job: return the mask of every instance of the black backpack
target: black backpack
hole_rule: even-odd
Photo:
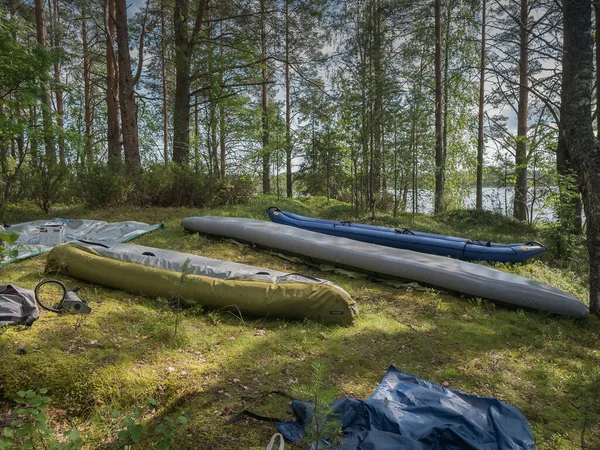
[[[39,318],[39,312],[34,292],[30,290],[11,285],[0,285],[0,326],[15,325],[22,325],[31,326],[35,320]]]

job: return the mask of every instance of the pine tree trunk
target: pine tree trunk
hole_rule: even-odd
[[[568,70],[563,73],[562,93],[561,98],[565,100],[561,113],[561,119],[563,131],[571,157],[578,174],[587,221],[587,243],[590,267],[590,313],[600,314],[600,142],[594,137],[591,109],[592,86],[594,74],[593,63],[593,44],[591,38],[591,10],[589,0],[564,0],[564,31],[565,39],[564,52]]]
[[[222,96],[219,99],[219,132],[220,154],[220,177],[221,181],[225,181],[226,171],[226,121],[225,100]],[[223,21],[220,24],[220,59],[219,82],[222,87],[224,85],[224,48],[223,37],[225,32],[224,30]],[[221,89],[221,95],[222,93],[222,88]]]
[[[66,162],[65,159],[65,148],[64,125],[63,120],[64,110],[63,91],[61,87],[60,62],[56,61],[54,63],[55,89],[56,111],[57,115],[56,119],[58,131],[58,139],[59,161],[64,166]],[[58,0],[53,0],[53,17],[52,23],[53,45],[55,49],[59,49],[62,47],[60,31],[59,14],[59,7]]]
[[[527,189],[528,185],[527,172],[527,140],[528,118],[528,96],[529,92],[528,83],[529,66],[528,65],[528,42],[529,38],[528,21],[528,0],[521,0],[520,27],[520,50],[519,73],[519,97],[517,117],[517,138],[515,159],[516,173],[514,204],[514,217],[519,220],[523,221],[527,221]]]
[[[105,23],[107,32],[106,43],[107,79],[107,92],[106,96],[107,114],[107,133],[108,155],[108,163],[111,168],[119,168],[121,164],[121,144],[120,140],[119,101],[119,91],[115,45],[115,0],[106,0]]]
[[[292,154],[291,131],[291,114],[290,91],[290,54],[289,17],[289,0],[285,0],[285,86],[286,108],[286,193],[288,198],[293,197],[292,172]]]
[[[565,227],[569,234],[574,234],[578,235],[582,233],[581,202],[578,186],[573,186],[576,176],[570,156],[568,147],[563,128],[563,120],[561,119],[559,126],[559,132],[556,155],[560,206],[558,213],[558,218]],[[568,89],[561,89],[561,95],[560,118],[567,114],[566,107],[568,103],[568,99],[563,96],[568,93]],[[564,51],[562,61],[562,75],[564,80],[570,79],[569,66],[569,62]],[[565,45],[565,41],[566,36],[563,33],[563,48]],[[575,193],[572,188],[576,189]]]
[[[435,0],[435,62],[435,137],[436,141],[435,150],[436,167],[435,172],[435,197],[434,212],[438,213],[442,211],[444,206],[444,175],[443,132],[443,113],[441,61],[441,0]]]
[[[89,55],[87,29],[87,9],[84,2],[82,9],[81,27],[82,39],[83,65],[84,91],[84,111],[85,133],[85,155],[88,167],[93,160],[93,115],[91,103],[91,64]]]
[[[449,73],[450,45],[450,28],[451,24],[452,0],[447,0],[446,4],[446,8],[444,46],[444,64],[443,87],[443,120],[442,143],[442,156],[444,171],[445,176],[445,167],[447,159],[448,137],[448,128],[449,82],[450,78]],[[444,208],[444,203],[441,208]]]
[[[167,87],[166,56],[166,45],[165,22],[165,7],[164,2],[162,2],[161,13],[161,70],[162,92],[162,102],[163,124],[163,152],[164,164],[168,166],[169,158],[168,114]]]
[[[141,174],[141,162],[140,158],[138,136],[137,117],[134,93],[134,83],[131,68],[131,61],[129,49],[129,41],[126,0],[116,0],[116,23],[118,50],[119,94],[120,102],[122,131],[124,151],[125,169],[127,174],[136,178]]]
[[[600,4],[597,2],[593,2],[595,17],[595,50],[596,62],[595,66],[596,70],[596,120],[597,136],[600,140],[600,73]]]
[[[484,154],[484,107],[485,85],[486,50],[486,0],[482,0],[482,13],[481,36],[480,72],[479,87],[479,100],[478,123],[477,156],[476,206],[476,209],[480,210],[483,209],[483,176]]]
[[[176,82],[175,91],[175,99],[173,123],[173,161],[180,164],[187,164],[189,157],[189,128],[190,86],[191,50],[189,44],[189,38],[187,30],[187,26],[189,10],[189,0],[175,0],[174,16],[175,50]]]
[[[269,137],[268,95],[268,78],[267,55],[267,45],[266,10],[265,0],[261,0],[260,4],[261,12],[260,24],[261,28],[261,42],[262,64],[262,141],[263,163],[262,181],[264,194],[270,194],[270,160]]]
[[[194,101],[194,136],[195,140],[194,153],[194,168],[195,172],[199,172],[200,166],[200,140],[199,117],[198,94],[196,94]]]
[[[56,149],[54,135],[52,116],[52,107],[50,97],[50,92],[47,78],[47,74],[43,74],[42,78],[41,87],[42,119],[45,148],[47,162],[50,164],[56,163]],[[46,47],[46,28],[44,6],[44,0],[35,0],[36,34],[38,46]]]
[[[214,29],[210,21],[207,27],[207,34],[208,42],[206,46],[206,52],[209,78],[211,87],[208,91],[209,119],[208,124],[208,139],[209,144],[208,151],[208,155],[211,162],[212,171],[209,173],[215,178],[219,178],[219,160],[218,151],[217,128],[217,109],[219,101],[215,87],[216,83],[213,76],[215,56],[212,43],[214,39],[213,34]]]
[[[383,82],[382,55],[382,47],[383,43],[381,21],[381,5],[380,0],[374,0],[373,5],[373,65],[375,88],[375,95],[373,107],[373,122],[372,120],[374,145],[373,154],[373,180],[372,215],[374,218],[377,199],[383,197],[382,186],[382,164],[383,142]]]

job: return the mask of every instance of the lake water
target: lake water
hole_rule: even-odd
[[[510,188],[483,187],[483,209],[509,216],[513,215],[514,188]],[[536,194],[537,198],[533,208],[533,221],[551,221],[556,219],[555,211],[547,204],[548,194],[555,190],[546,188],[544,193],[537,189]],[[419,190],[418,195],[418,212],[433,213],[434,205],[434,190]],[[476,190],[474,187],[463,201],[463,207],[467,209],[474,209],[476,202]],[[409,191],[406,212],[412,212],[412,192]],[[533,192],[531,188],[528,197],[528,207],[531,207],[531,197]]]

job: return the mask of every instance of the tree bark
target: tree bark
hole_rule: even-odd
[[[444,160],[442,135],[443,119],[442,79],[441,68],[441,0],[435,0],[435,59],[434,63],[435,67],[435,137],[436,141],[435,148],[435,157],[436,161],[435,176],[435,193],[434,212],[438,213],[442,211],[444,207]]]
[[[564,0],[564,52],[568,70],[563,73],[562,98],[566,100],[561,107],[561,119],[564,137],[578,175],[587,222],[587,243],[590,267],[590,313],[600,315],[600,142],[594,137],[591,109],[592,85],[594,76],[593,61],[593,44],[591,38],[591,9],[589,0]]]
[[[226,171],[226,121],[225,100],[223,97],[221,88],[221,94],[219,100],[219,133],[220,155],[220,177],[221,181],[225,181]],[[219,80],[220,86],[223,86],[224,82],[224,48],[223,37],[225,32],[224,29],[224,23],[220,22],[220,44],[219,49],[220,53],[219,68]]]
[[[383,104],[383,81],[382,58],[382,48],[381,5],[379,0],[374,0],[373,5],[372,23],[373,35],[373,68],[375,95],[373,105],[373,116],[372,120],[373,134],[373,153],[372,164],[373,170],[372,185],[371,212],[373,219],[375,216],[377,200],[383,195],[382,188],[382,158]]]
[[[161,70],[162,92],[162,102],[163,124],[163,150],[164,164],[168,166],[169,158],[168,114],[167,84],[166,65],[166,50],[165,27],[165,6],[163,0],[161,7]]]
[[[176,80],[173,131],[173,161],[180,164],[186,164],[189,157],[189,115],[190,99],[189,95],[190,89],[191,51],[187,29],[187,25],[189,12],[189,0],[175,0],[174,15],[175,51]]]
[[[556,157],[560,206],[558,213],[558,218],[565,227],[569,234],[581,234],[582,230],[581,207],[581,200],[579,192],[579,185],[575,182],[577,176],[574,170],[563,128],[563,117],[566,113],[565,108],[569,100],[563,96],[569,91],[562,88],[561,93],[560,121]],[[564,81],[570,79],[569,68],[569,62],[566,56],[566,52],[563,50],[562,61],[562,76]],[[566,37],[563,32],[563,48],[564,50]]]
[[[198,9],[191,37],[188,32],[189,0],[175,0],[173,20],[175,37],[175,56],[176,78],[173,130],[173,161],[180,164],[187,164],[189,157],[190,98],[191,72],[191,59],[203,21],[204,13],[208,4],[208,0],[201,0],[198,4]]]
[[[290,84],[290,53],[289,18],[289,0],[285,0],[285,86],[286,108],[286,193],[288,198],[293,197],[292,172],[292,154],[291,131],[291,121]]]
[[[141,174],[141,165],[138,136],[137,115],[134,94],[134,82],[131,70],[131,61],[129,49],[129,41],[126,0],[116,0],[116,21],[118,52],[119,92],[122,131],[124,151],[125,169],[127,174],[136,178]]]
[[[107,34],[106,39],[107,82],[107,92],[106,96],[107,114],[107,134],[108,156],[108,163],[111,168],[119,168],[121,164],[121,144],[120,140],[119,101],[119,91],[115,45],[115,0],[106,0],[105,7],[105,26]]]
[[[85,133],[85,154],[88,166],[93,160],[93,115],[91,103],[91,64],[89,54],[87,30],[87,9],[84,2],[82,9],[81,27],[82,39],[83,65],[84,91],[84,111]]]
[[[56,147],[54,137],[49,85],[48,86],[47,74],[43,74],[42,78],[41,87],[42,118],[46,160],[50,164],[56,163]],[[44,0],[35,0],[36,34],[38,46],[45,47],[47,34],[46,29],[44,5]]]
[[[449,83],[450,77],[449,73],[450,47],[450,37],[451,15],[453,4],[452,0],[447,0],[446,5],[444,47],[444,63],[443,86],[443,118],[442,151],[442,155],[444,170],[444,176],[445,174],[445,165],[447,160],[448,142],[448,127]],[[442,208],[444,208],[446,204],[442,204]]]
[[[59,161],[64,166],[66,162],[65,159],[65,148],[64,125],[63,117],[64,111],[63,91],[61,87],[60,64],[59,60],[54,62],[55,89],[56,111],[57,115],[56,119],[58,131],[58,139]],[[60,16],[58,0],[53,0],[52,5],[53,5],[52,24],[53,46],[57,50],[62,47],[61,41],[60,26],[59,20]]]
[[[519,73],[519,97],[517,117],[517,138],[515,159],[516,173],[514,204],[514,217],[519,220],[523,221],[527,220],[527,189],[528,185],[527,172],[527,140],[528,118],[528,103],[529,85],[528,76],[529,72],[528,57],[528,43],[529,38],[528,21],[528,0],[521,0],[520,25],[520,50]]]
[[[479,210],[483,209],[483,175],[484,153],[484,108],[485,86],[486,51],[486,0],[482,0],[482,13],[481,36],[480,72],[479,87],[479,95],[478,128],[477,151],[477,155],[476,208]]]
[[[597,136],[600,140],[600,73],[600,9],[600,4],[597,2],[593,2],[595,17],[595,47],[596,65],[595,63],[596,71],[596,120]]]
[[[260,0],[261,13],[260,17],[261,37],[262,71],[262,141],[263,163],[262,181],[264,194],[270,194],[270,160],[269,137],[268,95],[268,80],[267,53],[267,39],[266,16],[266,9],[265,0]]]

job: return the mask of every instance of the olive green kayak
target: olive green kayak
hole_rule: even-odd
[[[120,244],[107,248],[101,246],[70,244],[57,245],[48,255],[48,270],[55,271],[89,282],[136,294],[173,299],[177,298],[185,304],[194,305],[199,304],[207,308],[229,310],[246,315],[298,319],[309,319],[325,323],[347,325],[351,324],[358,313],[356,305],[348,293],[330,282],[299,274],[292,274],[167,250],[128,244]]]

